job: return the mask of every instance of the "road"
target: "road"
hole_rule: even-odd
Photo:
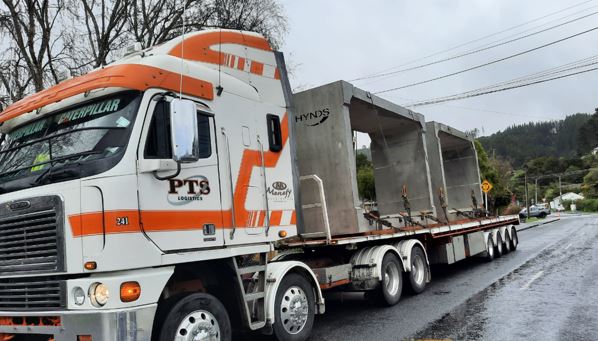
[[[399,304],[390,308],[379,308],[364,300],[362,294],[356,293],[332,294],[327,297],[327,313],[316,317],[315,325],[311,340],[394,340],[417,339],[488,340],[598,340],[598,216],[564,218],[556,222],[519,232],[519,249],[489,263],[476,258],[450,266],[432,268],[432,281],[425,292],[416,296],[404,296]]]

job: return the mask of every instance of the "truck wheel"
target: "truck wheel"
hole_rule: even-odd
[[[509,235],[510,234],[506,229],[505,231],[505,240],[503,244],[503,251],[505,255],[511,251],[511,239]]]
[[[546,218],[547,214],[548,213],[543,212],[538,216],[542,219]]]
[[[169,310],[164,315],[158,314],[157,317],[163,316],[162,321],[156,321],[155,325],[162,325],[158,340],[163,341],[178,341],[195,340],[218,341],[231,341],[231,325],[226,309],[218,299],[211,295],[202,293],[193,293],[188,295],[173,297],[174,300],[164,302],[164,307],[169,307]]]
[[[426,261],[425,255],[423,250],[420,247],[414,246],[411,251],[411,271],[406,274],[409,280],[408,283],[409,291],[415,294],[419,294],[425,290],[427,278],[429,278],[429,267]]]
[[[498,233],[497,231],[497,235],[496,252],[496,256],[497,258],[502,256],[503,254],[503,243],[502,238],[499,231]]]
[[[382,280],[381,280],[377,289],[368,294],[368,298],[372,298],[377,304],[384,306],[392,306],[398,303],[401,296],[403,284],[402,266],[397,256],[393,253],[389,252],[383,257],[381,271]]]
[[[284,277],[277,291],[275,299],[275,322],[273,326],[274,334],[277,340],[284,341],[302,341],[307,339],[311,333],[313,325],[315,313],[315,300],[312,286],[305,277],[295,273],[291,273]]]
[[[515,227],[514,226],[511,230],[511,250],[514,251],[517,249],[518,244],[518,240],[517,231]]]
[[[495,249],[491,234],[489,234],[488,237],[487,242],[486,261],[490,262],[491,261],[494,259],[495,255]]]

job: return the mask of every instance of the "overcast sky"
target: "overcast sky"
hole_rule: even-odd
[[[598,0],[432,0],[424,1],[410,0],[281,0],[289,19],[289,32],[281,49],[293,65],[292,86],[296,89],[309,88],[342,79],[347,80],[382,71],[477,38],[492,34],[577,4],[581,5],[504,33],[421,62],[428,62],[487,44],[491,42],[526,30],[530,33],[598,10]],[[436,120],[463,130],[478,128],[487,135],[514,124],[543,120],[558,119],[577,112],[593,113],[598,104],[598,70],[564,79],[509,91],[437,105],[417,107],[413,109],[425,115],[427,120]],[[508,80],[598,54],[598,30],[546,48],[487,67],[426,84],[384,94],[383,97],[399,104],[462,92]],[[356,86],[372,92],[415,82],[453,72],[541,45],[598,26],[598,14],[571,24],[492,50],[426,68],[381,79],[353,82]]]

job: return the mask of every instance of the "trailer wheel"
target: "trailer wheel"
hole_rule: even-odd
[[[382,279],[376,289],[368,294],[367,297],[370,298],[378,304],[385,306],[392,306],[398,303],[401,296],[403,284],[403,274],[402,276],[403,269],[400,261],[394,253],[389,252],[383,257],[381,271]]]
[[[496,252],[496,256],[497,258],[502,256],[504,254],[503,249],[503,243],[502,238],[499,231],[498,233],[497,231],[497,235]]]
[[[275,302],[275,322],[273,326],[274,334],[277,340],[284,341],[302,341],[307,339],[311,332],[313,325],[315,313],[315,299],[312,285],[302,276],[296,273],[290,273],[284,277],[277,291]]]
[[[510,242],[511,244],[511,250],[514,251],[517,249],[518,244],[518,240],[517,231],[515,227],[512,227],[511,232],[511,238]]]
[[[505,240],[503,244],[503,253],[506,254],[510,252],[511,250],[511,239],[510,234],[506,229],[505,231]]]
[[[429,273],[430,269],[426,261],[425,255],[422,249],[416,246],[412,248],[411,253],[411,272],[406,273],[409,279],[408,286],[411,293],[418,294],[424,291],[426,286],[426,281],[429,277]]]
[[[194,293],[181,296],[175,296],[172,300],[164,302],[164,307],[170,308],[163,316],[162,321],[156,321],[157,325],[162,324],[158,340],[163,341],[205,340],[214,341],[231,341],[231,326],[228,314],[222,303],[215,297],[211,295],[203,293]]]
[[[494,243],[492,239],[492,235],[490,233],[488,236],[487,242],[486,261],[490,262],[491,261],[494,259],[495,254],[494,249],[495,251]]]

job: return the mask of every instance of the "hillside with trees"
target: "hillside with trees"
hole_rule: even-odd
[[[598,141],[592,141],[589,137],[593,131],[583,132],[589,136],[584,140],[580,140],[581,128],[586,126],[593,116],[579,113],[568,116],[564,120],[543,122],[538,123],[534,122],[521,125],[512,126],[502,131],[486,137],[480,137],[479,140],[489,155],[504,159],[516,167],[520,167],[531,159],[542,157],[557,157],[572,158],[586,153],[598,146]],[[598,130],[594,129],[594,133]]]

